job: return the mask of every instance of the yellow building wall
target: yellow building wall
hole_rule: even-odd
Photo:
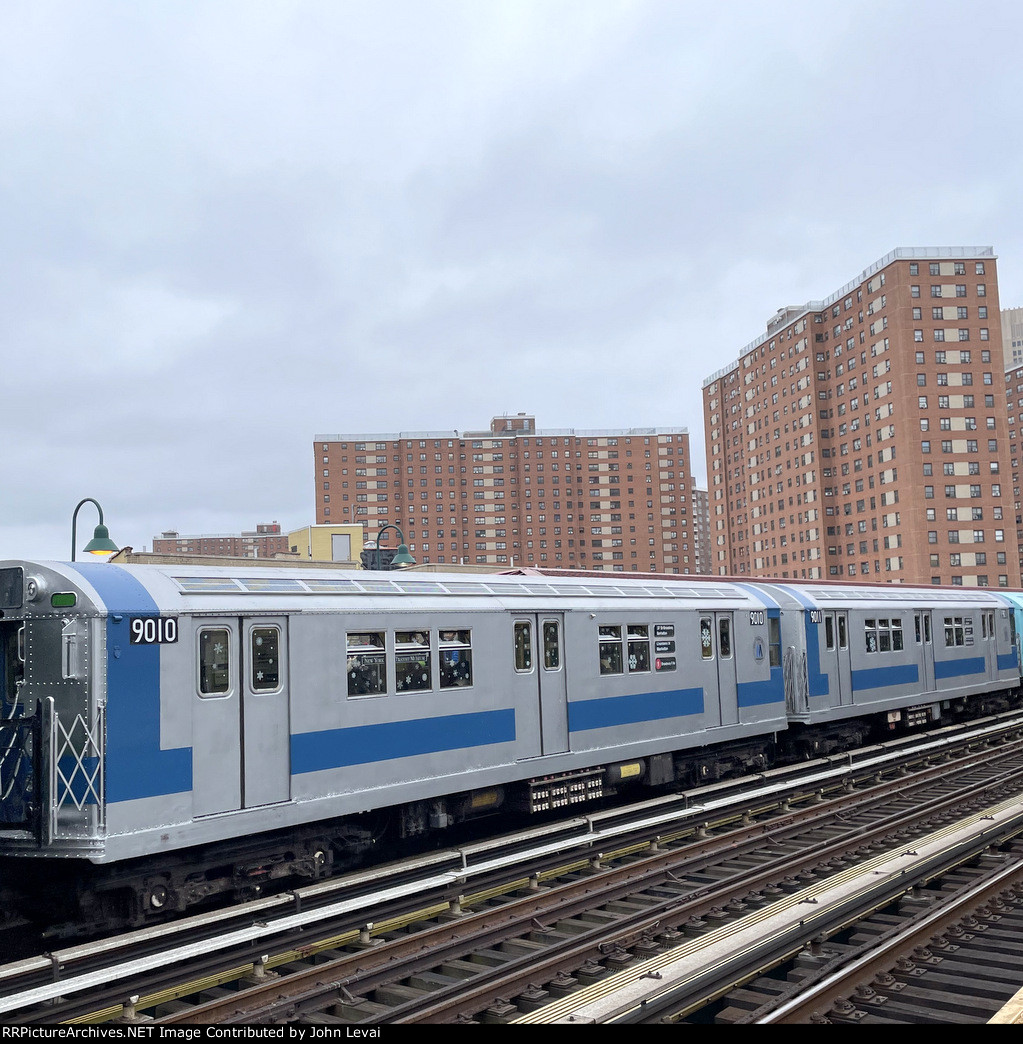
[[[324,524],[307,526],[287,534],[289,549],[296,551],[304,560],[332,562],[332,537],[336,534],[349,536],[351,548],[350,556],[347,560],[358,566],[364,542],[364,531],[362,525],[344,524],[329,525]]]

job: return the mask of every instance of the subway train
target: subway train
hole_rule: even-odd
[[[445,830],[489,814],[533,816],[607,798],[627,788],[678,788],[850,748],[888,734],[1009,708],[1020,698],[1020,595],[991,589],[884,586],[619,574],[436,574],[322,569],[0,561],[0,908],[87,931],[141,924],[221,898],[242,897],[329,875],[409,839],[443,838]]]

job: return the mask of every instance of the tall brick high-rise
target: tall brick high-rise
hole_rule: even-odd
[[[742,350],[738,360],[703,382],[713,573],[933,584],[1018,586],[1020,581],[1008,460],[1008,434],[995,254],[990,247],[895,249],[823,300],[780,310],[768,323],[767,332]]]
[[[523,565],[617,571],[695,572],[688,431],[684,428],[642,428],[608,431],[536,430],[534,417],[520,414],[494,418],[487,432],[422,432],[316,435],[314,449],[317,523],[363,522],[371,539],[388,523],[398,525],[418,563]],[[395,541],[395,534],[388,533],[384,544]]]

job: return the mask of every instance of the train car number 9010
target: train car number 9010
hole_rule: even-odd
[[[172,617],[132,617],[130,621],[130,644],[163,644],[176,643],[178,639],[178,626],[177,619]]]

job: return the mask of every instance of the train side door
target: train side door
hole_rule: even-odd
[[[934,647],[932,637],[932,619],[930,610],[915,610],[914,615],[914,637],[917,645],[921,667],[921,691],[930,691],[935,689],[934,657]]]
[[[737,696],[737,678],[736,659],[733,640],[734,632],[732,612],[715,612],[714,619],[715,645],[717,665],[718,688],[720,700],[720,725],[736,724],[739,720]]]
[[[538,729],[538,753],[544,755],[568,751],[567,683],[564,656],[564,613],[543,613],[516,616],[513,620],[515,671],[518,676],[534,676]]]
[[[239,683],[239,623],[237,619],[203,618],[198,620],[195,632],[196,654],[195,696],[193,700],[192,741],[193,815],[202,816],[241,809],[242,799],[240,730],[241,720],[241,697]]]
[[[246,618],[242,623],[243,648],[242,663],[242,782],[244,807],[252,807],[290,800],[290,723],[287,646],[287,617],[267,617],[258,619]]]
[[[851,677],[851,661],[849,641],[848,613],[839,611],[825,611],[824,616],[824,631],[825,647],[822,665],[825,660],[835,672],[838,694],[837,705],[851,705],[853,701]]]
[[[192,731],[193,777],[193,812],[195,816],[211,815],[290,799],[290,728],[287,677],[287,618],[202,618],[196,627],[197,669]]]

